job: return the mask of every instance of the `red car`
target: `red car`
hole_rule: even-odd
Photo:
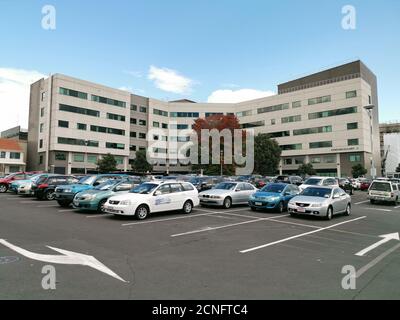
[[[360,189],[361,191],[365,191],[368,190],[371,184],[371,181],[369,180],[363,180],[361,181],[360,182]]]
[[[10,185],[13,181],[20,180],[24,180],[28,179],[30,175],[38,173],[42,173],[40,172],[16,172],[18,173],[13,173],[5,177],[0,179],[0,193],[4,193],[8,191]]]

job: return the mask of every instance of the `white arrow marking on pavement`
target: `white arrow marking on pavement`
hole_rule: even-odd
[[[90,267],[95,269],[106,274],[123,282],[127,282],[120,277],[102,263],[92,256],[87,255],[65,250],[60,249],[48,246],[47,247],[62,254],[63,255],[51,255],[37,254],[26,250],[16,246],[3,239],[0,239],[0,243],[12,250],[30,259],[50,263],[72,265],[81,265]]]
[[[390,234],[382,235],[379,237],[383,238],[383,239],[376,243],[359,252],[354,255],[358,256],[363,256],[370,251],[378,247],[383,244],[388,242],[392,240],[395,240],[400,241],[399,233],[394,233]]]

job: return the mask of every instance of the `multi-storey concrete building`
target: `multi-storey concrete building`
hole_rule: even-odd
[[[41,80],[31,86],[29,125],[29,169],[73,173],[96,169],[96,159],[109,152],[117,156],[120,171],[130,169],[129,163],[135,157],[135,151],[152,145],[156,141],[163,141],[166,147],[157,147],[156,153],[166,153],[171,142],[186,144],[188,131],[196,118],[208,116],[214,114],[236,114],[243,128],[253,128],[256,134],[267,133],[278,141],[282,149],[282,157],[279,169],[280,173],[295,173],[300,164],[311,162],[319,175],[350,176],[352,167],[359,162],[370,171],[372,164],[380,172],[381,159],[380,152],[377,84],[375,75],[360,61],[350,63],[278,85],[278,95],[234,104],[196,103],[186,100],[168,102],[139,96],[123,91],[57,74]],[[179,172],[188,171],[190,167],[167,162],[154,166],[155,171]],[[364,108],[373,105],[373,109]]]

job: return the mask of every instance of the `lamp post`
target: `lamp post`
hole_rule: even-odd
[[[222,149],[220,152],[220,175],[222,178],[223,174],[223,161],[224,153]]]
[[[84,142],[85,146],[84,161],[84,173],[86,176],[87,172],[87,168],[86,164],[87,158],[87,149],[89,142],[89,140],[85,140]]]
[[[373,116],[372,112],[375,107],[374,105],[368,105],[363,107],[365,108],[363,109],[367,110],[369,116],[370,122],[370,135],[371,153],[371,175],[372,179],[375,179],[376,175],[376,171],[374,157],[373,151],[374,153],[373,138]]]

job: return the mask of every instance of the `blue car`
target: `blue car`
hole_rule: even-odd
[[[249,201],[249,205],[254,212],[258,209],[271,210],[277,211],[280,213],[284,212],[288,208],[288,203],[292,198],[300,193],[300,189],[295,185],[286,184],[282,183],[270,183],[254,194],[250,197]]]
[[[97,186],[109,180],[119,180],[126,179],[130,176],[119,174],[99,174],[101,175],[86,176],[81,179],[78,184],[62,185],[58,186],[55,190],[55,199],[61,207],[68,207],[72,203],[74,198],[76,194],[83,191],[92,189]]]

